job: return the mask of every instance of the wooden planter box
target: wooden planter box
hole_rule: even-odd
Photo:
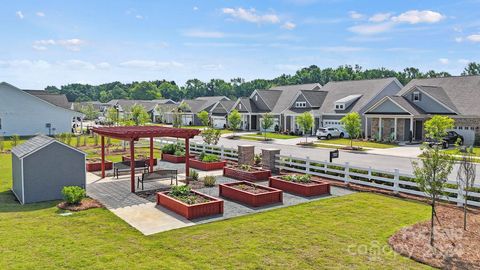
[[[223,170],[223,176],[240,180],[253,182],[258,181],[268,180],[271,175],[271,171],[259,168],[253,168],[253,171],[244,171],[236,167],[224,167]]]
[[[184,156],[177,156],[170,154],[166,154],[162,153],[161,158],[164,162],[165,161],[173,163],[185,163],[186,159],[186,157]],[[194,156],[195,155],[190,155],[190,158],[193,158]]]
[[[283,180],[279,177],[269,177],[269,186],[275,188],[280,189],[287,192],[307,197],[312,196],[317,196],[321,195],[330,194],[330,184],[322,181],[312,180],[312,183],[307,184],[303,183],[299,183]]]
[[[257,207],[277,203],[283,203],[283,195],[282,191],[274,188],[257,185],[246,181],[232,183],[222,184],[219,185],[219,195],[226,198],[246,204],[250,206]],[[248,192],[234,187],[239,184],[253,185],[265,190],[266,192],[257,194]]]
[[[101,171],[101,161],[89,162],[87,159],[86,166],[86,171],[88,172],[92,172]],[[111,170],[113,166],[113,162],[105,160],[105,170]]]
[[[224,208],[224,204],[223,200],[213,197],[204,194],[196,191],[191,191],[196,194],[204,197],[210,199],[210,201],[205,203],[190,205],[169,196],[168,195],[169,192],[157,192],[157,204],[162,206],[188,219],[194,219],[214,215],[223,214]]]
[[[148,158],[147,158],[141,157],[143,158],[135,159],[135,161],[143,161],[148,163],[146,164],[151,164],[149,163],[150,159]],[[130,161],[130,156],[122,156],[122,161]],[[153,158],[153,162],[154,164],[152,165],[157,165],[157,159],[155,158]]]
[[[224,168],[227,162],[226,161],[210,162],[204,162],[197,159],[191,158],[190,157],[189,162],[190,167],[201,170],[206,171],[216,170],[220,170]]]

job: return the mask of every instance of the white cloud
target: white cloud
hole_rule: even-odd
[[[135,18],[141,20],[145,18],[141,15],[139,14],[138,14],[135,16]]]
[[[275,24],[280,22],[280,20],[279,16],[273,13],[259,14],[258,14],[256,10],[252,8],[251,9],[237,8],[224,8],[223,7],[222,12],[231,16],[238,19],[253,23],[270,23]]]
[[[289,21],[285,22],[282,26],[282,28],[289,30],[293,30],[296,26],[297,25],[292,22]]]
[[[120,63],[120,66],[128,68],[152,69],[156,69],[175,68],[181,67],[184,65],[178,62],[174,61],[172,61],[164,62],[152,60],[130,60]]]
[[[37,60],[31,61],[33,60],[27,60],[21,59],[19,60],[0,60],[0,68],[24,69],[46,69],[50,67],[52,65],[48,62],[43,60]]]
[[[223,65],[219,64],[206,64],[201,66],[203,70],[204,69],[210,71],[215,71],[222,70],[224,69]]]
[[[449,59],[445,58],[439,58],[438,61],[442,64],[447,65],[445,64],[449,64]]]
[[[195,11],[196,11],[200,9],[196,6],[194,6],[193,9]]]
[[[95,65],[89,62],[87,62],[82,60],[72,59],[73,60],[69,60],[58,63],[62,66],[72,70],[92,70],[96,69]]]
[[[16,14],[17,17],[21,19],[25,18],[24,17],[23,13],[21,12],[23,11],[17,11]]]
[[[458,63],[462,64],[466,64],[465,65],[473,61],[466,59],[460,59],[459,58]]]
[[[381,33],[389,31],[394,25],[393,23],[389,22],[384,22],[386,23],[374,24],[365,24],[353,26],[349,28],[348,29],[348,30],[354,33],[364,35],[369,35]]]
[[[396,22],[400,22],[412,24],[423,23],[435,23],[440,21],[445,18],[445,16],[437,12],[429,10],[421,10],[423,11],[415,10],[411,10],[401,14],[398,16],[392,17],[392,21]]]
[[[101,62],[96,65],[96,66],[101,69],[108,69],[112,66],[107,62]]]
[[[369,21],[374,22],[382,22],[387,20],[390,19],[391,15],[391,13],[379,13],[375,14],[369,18]]]
[[[37,14],[36,15],[39,17],[45,17],[45,13],[40,11],[35,13]]]
[[[76,38],[72,39],[62,40],[54,40],[50,39],[46,40],[38,40],[33,42],[32,48],[36,50],[47,50],[50,46],[54,46],[56,45],[61,46],[69,50],[74,51],[79,51],[81,46],[87,43],[83,40]]]
[[[461,37],[457,37],[456,36],[455,41],[459,43],[463,41],[463,38]]]
[[[224,33],[216,31],[212,31],[194,30],[188,30],[183,33],[184,36],[200,38],[222,38],[226,35]]]
[[[365,16],[365,15],[360,13],[356,11],[349,11],[349,14],[350,18],[357,20],[359,19],[363,19]]]
[[[474,34],[467,36],[466,39],[473,42],[480,42],[480,34]]]

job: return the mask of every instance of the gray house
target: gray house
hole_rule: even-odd
[[[226,112],[226,108],[231,108],[230,99],[224,96],[208,96],[204,97],[198,97],[192,100],[182,100],[178,105],[187,104],[186,109],[180,113],[181,120],[183,125],[202,125],[202,121],[198,118],[197,114],[203,111],[207,111],[212,119],[214,126],[218,126],[223,128],[225,122]],[[173,120],[174,111],[166,114],[167,118]]]
[[[39,135],[12,149],[12,169],[13,183],[12,190],[18,200],[22,204],[61,199],[63,197],[61,193],[64,186],[79,186],[85,189],[86,185],[85,153],[72,147],[58,141],[50,137]]]

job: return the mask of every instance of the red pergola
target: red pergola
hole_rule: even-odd
[[[105,178],[105,136],[130,142],[130,163],[131,185],[131,192],[135,192],[135,169],[134,142],[139,140],[141,138],[150,138],[150,172],[153,172],[153,138],[158,137],[166,137],[181,138],[185,139],[185,156],[187,157],[185,162],[186,174],[187,178],[189,175],[189,139],[201,133],[199,129],[188,129],[174,128],[159,126],[133,126],[125,127],[95,127],[91,130],[101,136],[101,164],[102,178]]]

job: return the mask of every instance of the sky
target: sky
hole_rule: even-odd
[[[442,1],[438,0],[410,1],[323,0],[203,1],[182,0],[178,1],[112,1],[52,1],[8,1],[0,0],[0,30],[2,37],[0,44],[0,79],[21,88],[42,89],[49,85],[59,86],[70,83],[98,84],[115,81],[127,82],[145,80],[174,80],[181,85],[193,77],[206,81],[215,78],[228,80],[239,77],[249,80],[260,78],[271,79],[284,73],[293,74],[297,69],[314,64],[322,68],[357,64],[365,68],[384,67],[397,70],[412,66],[424,71],[433,69],[459,75],[469,61],[480,61],[480,0]]]

